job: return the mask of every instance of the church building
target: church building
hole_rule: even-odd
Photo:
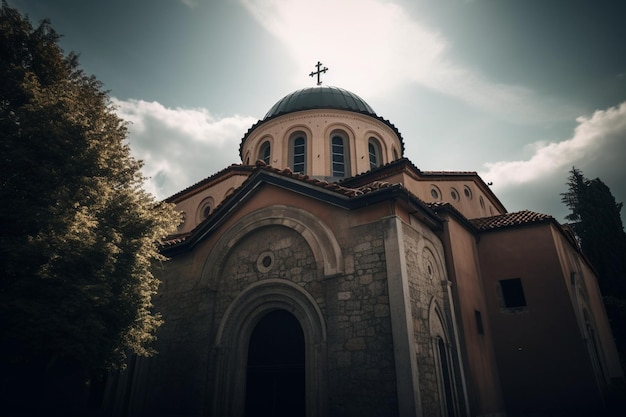
[[[491,189],[475,172],[422,171],[404,156],[404,139],[396,126],[380,116],[360,97],[342,88],[319,86],[295,91],[280,100],[242,136],[240,148],[241,164],[231,165],[168,198],[185,217],[176,234],[169,237],[161,250],[170,260],[155,266],[154,274],[162,283],[153,303],[165,320],[157,334],[155,357],[132,359],[127,370],[109,382],[106,398],[113,415],[179,416],[428,417],[594,415],[608,407],[612,386],[624,378],[593,268],[582,254],[572,233],[549,215],[526,211],[509,213]]]

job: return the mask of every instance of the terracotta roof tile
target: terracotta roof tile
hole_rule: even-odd
[[[183,242],[190,236],[191,236],[191,232],[186,232],[188,233],[177,234],[168,236],[167,238],[160,242],[162,246],[166,247],[173,246],[179,244]]]
[[[211,186],[214,182],[232,175],[240,174],[241,175],[250,175],[254,167],[240,164],[231,164],[231,165],[200,181],[180,191],[165,199],[166,202],[176,202],[182,198],[187,198],[188,196],[201,191]]]
[[[522,211],[481,218],[471,219],[470,222],[480,231],[485,231],[528,224],[555,220],[552,216],[525,210]]]
[[[298,173],[295,173],[289,168],[278,169],[268,165],[259,159],[254,167],[233,165],[229,168],[237,168],[246,167],[253,168],[252,172],[244,182],[232,193],[218,204],[208,217],[196,227],[209,220],[224,205],[236,196],[237,192],[240,188],[245,187],[249,182],[254,180],[255,173],[261,170],[299,181],[327,190],[332,191],[350,198],[355,197],[374,192],[381,189],[390,187],[401,186],[400,184],[394,184],[382,181],[376,181],[357,188],[350,188],[340,185],[336,182],[329,182]],[[165,247],[171,247],[185,242],[193,233],[195,229],[190,232],[182,234],[169,235],[161,244]],[[217,176],[217,174],[203,181],[204,182]]]

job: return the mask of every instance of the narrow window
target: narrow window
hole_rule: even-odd
[[[444,406],[443,415],[450,417],[454,417],[455,413],[453,394],[450,365],[448,359],[448,352],[444,341],[439,337],[437,344],[440,362],[440,371],[442,379],[444,400],[442,405]]]
[[[334,133],[331,138],[331,153],[332,177],[343,177],[347,176],[348,172],[348,165],[346,157],[347,153],[347,139],[343,135],[338,133]]]
[[[509,308],[514,308],[523,307],[527,306],[521,280],[520,278],[515,278],[513,279],[508,279],[499,281],[503,297],[504,307]]]
[[[377,140],[373,138],[370,138],[368,144],[368,149],[370,165],[370,169],[376,168],[380,166],[382,161],[381,154],[380,146]]]
[[[306,173],[306,140],[303,134],[297,134],[292,141],[292,149],[291,168],[293,172],[298,173]]]
[[[262,160],[266,165],[270,165],[271,150],[271,146],[269,141],[266,141],[261,145],[259,153],[259,157],[258,159]]]
[[[480,311],[476,310],[474,312],[477,329],[478,334],[484,334],[484,330],[482,316]]]

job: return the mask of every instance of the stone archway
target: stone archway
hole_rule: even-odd
[[[233,247],[239,243],[245,236],[258,229],[269,226],[284,226],[297,232],[307,243],[324,276],[333,276],[343,271],[343,256],[339,245],[331,229],[312,214],[300,208],[278,205],[257,210],[245,216],[232,226],[219,239],[206,259],[201,277],[201,285],[212,289],[216,288],[220,275],[220,269]]]
[[[304,342],[304,352],[305,416],[310,417],[324,416],[326,412],[326,325],[321,310],[313,298],[301,287],[287,280],[279,279],[267,279],[250,285],[229,305],[219,325],[215,346],[216,376],[212,415],[240,417],[246,415],[246,388],[248,372],[247,368],[250,341],[254,339],[254,334],[258,324],[262,322],[264,317],[278,310],[286,312],[294,318],[301,328]]]

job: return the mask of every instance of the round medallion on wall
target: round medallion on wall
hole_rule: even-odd
[[[266,251],[261,253],[257,259],[256,266],[258,271],[262,273],[266,273],[272,270],[274,266],[275,262],[274,255],[272,251]]]

